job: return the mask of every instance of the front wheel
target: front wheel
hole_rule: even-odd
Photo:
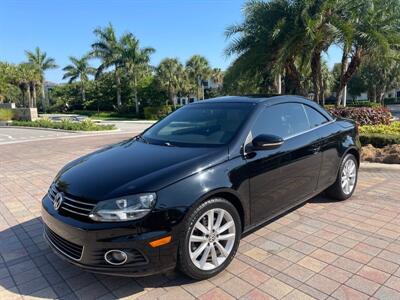
[[[334,184],[326,190],[328,196],[338,200],[345,200],[351,197],[355,189],[357,183],[358,175],[358,163],[354,155],[350,154],[347,154],[342,161],[337,178]]]
[[[188,217],[186,226],[187,230],[184,238],[180,244],[179,249],[179,260],[178,264],[181,271],[190,277],[201,280],[211,277],[222,271],[232,260],[237,250],[239,244],[241,233],[241,223],[239,215],[234,206],[227,200],[220,198],[217,198],[208,200],[195,209]]]

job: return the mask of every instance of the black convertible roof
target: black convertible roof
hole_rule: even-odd
[[[213,103],[240,103],[244,102],[249,103],[254,103],[256,104],[264,102],[272,102],[274,103],[296,101],[304,102],[309,100],[305,98],[300,96],[288,95],[252,95],[248,96],[227,96],[214,98],[195,102],[190,104]]]
[[[329,120],[333,120],[333,118],[328,112],[315,102],[301,96],[289,95],[277,95],[267,96],[254,95],[250,96],[228,96],[220,97],[199,101],[193,102],[188,105],[196,105],[216,103],[251,103],[255,105],[263,105],[263,104],[267,106],[281,103],[294,102],[302,103],[312,107],[319,111],[322,114],[326,116]]]

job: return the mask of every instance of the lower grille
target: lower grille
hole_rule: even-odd
[[[68,241],[58,235],[45,225],[45,234],[50,243],[61,253],[66,256],[72,259],[76,260],[80,260],[82,256],[83,250],[83,246],[78,245]]]

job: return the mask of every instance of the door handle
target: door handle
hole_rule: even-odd
[[[314,154],[318,153],[319,151],[320,153],[321,147],[322,146],[312,146],[311,148],[311,152]]]

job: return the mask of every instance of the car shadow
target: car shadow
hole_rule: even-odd
[[[285,211],[269,220],[265,221],[248,231],[243,234],[242,233],[242,238],[247,236],[268,225],[291,213],[297,210],[308,203],[336,203],[341,201],[339,200],[332,199],[328,197],[323,193],[320,194],[306,201],[301,203],[286,211]]]
[[[43,224],[40,218],[36,218],[10,227],[0,232],[0,296],[6,290],[9,294],[2,299],[8,299],[17,294],[24,296],[33,296],[44,299],[65,298],[72,299],[81,298],[86,299],[104,296],[104,299],[114,299],[143,294],[152,288],[169,287],[195,282],[177,271],[172,271],[157,275],[137,278],[106,275],[91,273],[83,270],[65,261],[54,253],[45,242],[42,234],[43,230]]]

